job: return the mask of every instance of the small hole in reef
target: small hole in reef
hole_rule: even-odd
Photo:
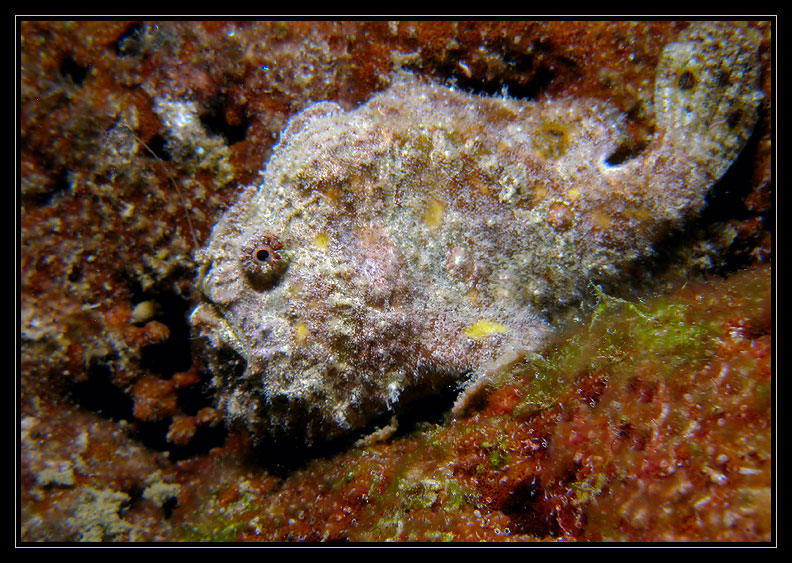
[[[261,262],[265,262],[269,259],[270,255],[269,251],[266,249],[261,249],[257,250],[256,255],[256,259]]]
[[[245,140],[250,123],[244,112],[244,108],[232,104],[229,100],[227,94],[223,93],[213,99],[209,104],[208,110],[199,116],[202,123],[211,134],[219,135],[225,138],[226,142],[229,146]],[[229,119],[229,115],[236,115],[235,119]],[[229,114],[226,110],[232,110]]]
[[[172,422],[171,418],[157,421],[135,421],[135,438],[149,448],[159,451],[166,451],[171,461],[178,461],[191,458],[195,456],[204,454],[213,448],[222,446],[228,437],[228,433],[225,425],[207,426],[199,427],[190,441],[186,445],[178,446],[168,442],[167,437],[168,430]]]
[[[738,108],[729,114],[727,122],[728,129],[733,129],[739,124],[742,117],[742,113]]]
[[[138,21],[129,25],[123,33],[118,38],[112,46],[117,56],[133,56],[140,54],[140,44],[142,35],[144,31],[143,24]]]
[[[166,139],[161,135],[157,134],[150,139],[147,144],[150,150],[162,161],[170,161],[172,158],[170,153],[167,148]]]
[[[100,362],[94,362],[88,366],[88,376],[85,381],[74,384],[71,390],[71,394],[76,403],[84,409],[97,413],[106,418],[113,420],[131,420],[133,412],[133,400],[122,391],[112,380],[112,373],[110,367]]]
[[[30,194],[30,198],[37,206],[43,206],[49,203],[56,195],[65,193],[69,190],[71,185],[69,177],[69,170],[62,168],[56,172],[52,172],[52,180],[48,189],[41,192]]]
[[[73,83],[78,86],[82,84],[88,73],[88,69],[80,65],[74,60],[72,56],[69,56],[60,63],[59,72],[62,76],[70,78]]]
[[[727,69],[723,69],[718,72],[717,80],[718,86],[723,88],[729,85],[730,79],[730,73]]]
[[[178,506],[178,498],[174,496],[175,497],[170,497],[162,504],[162,508],[166,520],[169,519],[174,511]]]
[[[190,304],[186,298],[173,292],[168,291],[146,296],[154,299],[162,309],[162,313],[156,318],[168,327],[170,335],[166,341],[145,346],[141,350],[141,366],[145,369],[169,378],[175,373],[189,370],[192,364],[192,357],[189,338],[189,328],[186,317]]]

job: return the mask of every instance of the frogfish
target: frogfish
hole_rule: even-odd
[[[579,303],[589,284],[622,280],[637,260],[650,256],[659,238],[680,228],[703,208],[708,190],[735,161],[753,130],[761,103],[758,31],[744,24],[697,22],[664,47],[656,72],[653,103],[654,131],[646,146],[625,158],[613,158],[630,140],[625,116],[608,102],[578,97],[536,101],[473,94],[404,74],[395,78],[389,87],[352,111],[328,101],[314,103],[289,121],[257,183],[245,188],[213,228],[205,248],[197,252],[199,302],[189,319],[210,369],[218,403],[228,421],[246,426],[253,436],[314,442],[349,435],[410,401],[483,377],[518,353],[537,349],[552,330],[554,312]]]

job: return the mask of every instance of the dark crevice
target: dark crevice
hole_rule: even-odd
[[[631,139],[626,142],[618,146],[617,149],[604,161],[610,166],[619,166],[636,157],[648,146],[648,141],[638,143]]]
[[[547,501],[545,491],[538,478],[534,477],[519,483],[511,492],[501,508],[504,513],[509,516],[514,527],[512,533],[531,535],[538,538],[555,537],[562,535],[562,530],[552,504]]]
[[[750,214],[745,205],[746,198],[754,188],[753,181],[753,176],[755,169],[756,156],[761,135],[758,126],[738,157],[719,181],[712,186],[707,195],[706,199],[707,203],[700,216],[700,222],[704,223],[732,219],[747,219]]]
[[[178,506],[178,498],[174,496],[168,498],[162,505],[162,509],[166,520],[170,518],[175,510]]]
[[[141,22],[136,22],[129,25],[122,35],[113,43],[113,50],[117,56],[135,56],[140,54],[140,42],[144,27]]]
[[[348,436],[307,444],[301,438],[279,437],[264,437],[250,451],[250,461],[277,476],[285,478],[294,471],[306,467],[309,462],[318,458],[328,458],[347,450],[358,440],[389,424],[394,413],[386,412],[373,420],[363,428]],[[398,428],[393,437],[404,436],[419,430],[426,425],[443,423],[459,393],[458,388],[454,383],[428,397],[410,401],[399,407],[396,412]],[[272,456],[272,451],[278,451],[278,456]]]
[[[88,376],[86,380],[72,385],[71,394],[76,403],[83,409],[96,413],[104,417],[116,421],[133,419],[133,400],[113,383],[111,369],[103,363],[93,363],[88,368]]]
[[[717,227],[729,222],[738,222],[754,219],[760,223],[761,227],[757,229],[758,233],[772,230],[771,213],[755,212],[747,207],[746,200],[753,190],[758,189],[754,184],[753,177],[761,131],[756,130],[739,156],[720,180],[712,186],[706,197],[706,204],[699,215],[684,229],[671,232],[655,246],[656,254],[637,264],[642,270],[658,274],[676,266],[679,260],[680,253],[684,256],[686,250],[696,244],[711,244],[710,238],[715,236],[715,244],[725,244],[720,242]],[[719,259],[714,272],[723,275],[735,272],[750,264],[753,259],[751,251],[755,245],[761,244],[761,240],[750,237],[740,237],[719,251]]]
[[[435,72],[447,79],[459,88],[470,93],[489,96],[498,95],[505,91],[511,97],[519,99],[533,100],[550,87],[557,73],[553,68],[564,67],[573,69],[577,66],[575,61],[554,53],[553,45],[536,42],[529,48],[517,50],[510,43],[494,46],[484,52],[480,50],[466,51],[460,48],[438,62]]]
[[[178,397],[178,404],[182,412],[188,415],[195,416],[202,408],[214,406],[214,396],[212,391],[208,386],[194,385],[180,390]]]
[[[507,90],[509,95],[514,98],[530,100],[536,98],[549,87],[555,77],[555,73],[550,69],[545,67],[541,67],[536,70],[531,80],[526,82],[519,81],[511,81],[506,83]]]
[[[220,447],[224,445],[228,436],[228,431],[224,424],[221,423],[213,426],[203,426],[198,428],[189,443],[185,446],[170,446],[170,460],[177,461],[189,458],[209,452],[212,448]]]
[[[535,65],[535,58],[533,54],[506,49],[503,55],[503,60],[510,72],[523,74],[531,71]]]
[[[223,446],[229,434],[223,423],[198,426],[186,445],[176,445],[168,441],[168,433],[174,420],[169,417],[161,420],[147,421],[136,419],[134,413],[134,401],[127,390],[120,388],[113,379],[112,357],[103,361],[96,361],[88,367],[88,376],[85,381],[74,384],[70,390],[72,399],[82,408],[114,421],[124,420],[131,422],[134,429],[134,438],[150,449],[167,452],[172,462],[204,454],[214,448]],[[157,303],[156,315],[145,322],[156,320],[168,326],[170,336],[165,342],[141,347],[141,368],[167,379],[176,373],[187,371],[192,368],[192,356],[190,348],[189,328],[186,315],[190,302],[173,291],[143,292],[137,282],[128,279],[129,288],[133,295],[132,303],[152,300]],[[214,405],[214,399],[208,387],[199,383],[177,390],[179,411],[188,416],[195,416],[202,408]],[[167,514],[174,509],[175,505],[171,508],[163,507]]]
[[[190,306],[189,300],[173,292],[163,292],[156,294],[147,294],[137,301],[152,299],[159,305],[159,312],[154,319],[166,325],[170,332],[169,337],[163,342],[152,344],[141,349],[141,368],[160,375],[167,379],[175,373],[186,371],[192,367],[192,355],[190,345],[189,325],[187,319],[187,312]]]
[[[71,80],[73,84],[78,86],[82,84],[86,77],[88,72],[88,69],[78,64],[71,55],[62,61],[59,68],[59,72],[63,77]]]
[[[51,184],[41,191],[30,193],[28,197],[37,206],[43,206],[49,204],[56,195],[67,192],[70,188],[69,175],[69,171],[65,168],[61,168],[53,174],[53,180]]]
[[[398,428],[395,436],[403,436],[418,430],[427,425],[443,423],[450,412],[452,407],[460,392],[458,385],[454,383],[429,396],[408,402],[398,408],[397,412]],[[374,426],[382,426],[385,420]]]
[[[312,460],[331,457],[349,449],[359,436],[347,437],[324,441],[309,445],[305,444],[301,439],[291,439],[285,438],[277,439],[265,438],[259,441],[249,452],[249,462],[264,469],[273,475],[282,478],[288,477],[291,473],[307,466]],[[273,451],[277,452],[276,456],[272,455]]]
[[[80,262],[75,262],[70,265],[68,272],[66,277],[69,282],[75,283],[81,280],[83,275],[82,266]]]
[[[512,98],[527,100],[536,99],[541,93],[547,89],[556,75],[549,69],[543,67],[536,70],[530,80],[514,77],[499,77],[491,79],[484,77],[473,76],[469,77],[456,70],[450,72],[450,76],[454,81],[456,86],[463,91],[474,94],[492,96],[500,95],[504,91]]]
[[[688,71],[685,71],[678,77],[677,84],[680,89],[684,91],[692,89],[695,85],[696,81],[692,73]]]
[[[159,451],[168,451],[172,446],[167,440],[167,433],[171,423],[171,419],[162,419],[164,420],[146,421],[135,420],[134,424],[135,432],[135,438],[149,448]]]
[[[168,442],[167,436],[172,420],[168,419],[153,421],[135,421],[135,438],[148,448],[159,451],[166,451],[170,460],[175,462],[205,454],[210,450],[224,445],[228,435],[226,428],[223,424],[212,426],[204,426],[197,428],[195,433],[186,445],[176,445]]]
[[[61,168],[56,174],[54,183],[51,191],[50,192],[50,196],[68,191],[70,187],[69,176],[67,168]]]
[[[150,138],[146,144],[153,154],[154,153],[161,161],[172,161],[172,156],[167,147],[166,139],[161,135],[158,134]]]
[[[214,135],[220,135],[226,140],[226,144],[230,146],[244,140],[251,122],[244,116],[244,111],[240,108],[232,108],[238,113],[242,114],[239,118],[230,123],[228,119],[227,112],[229,108],[229,102],[226,94],[219,94],[210,104],[208,109],[199,117],[206,130]]]
[[[123,488],[124,492],[130,497],[128,501],[122,506],[127,509],[132,509],[142,500],[143,496],[144,489],[141,484],[135,482],[130,484],[129,486]]]

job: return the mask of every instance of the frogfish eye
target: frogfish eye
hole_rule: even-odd
[[[256,260],[262,263],[266,263],[271,256],[271,252],[269,248],[264,247],[257,250],[255,254]]]
[[[247,236],[241,245],[239,258],[242,269],[253,281],[263,284],[273,284],[286,267],[286,256],[283,245],[276,235],[269,232],[260,231]]]

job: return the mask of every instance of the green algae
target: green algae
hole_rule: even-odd
[[[446,490],[447,498],[442,504],[442,509],[448,512],[456,511],[460,509],[465,505],[474,505],[478,502],[479,494],[473,489],[465,485],[454,479],[449,479],[446,484]]]
[[[653,302],[645,317],[625,319],[629,322],[627,336],[638,356],[647,361],[652,358],[663,358],[658,367],[662,374],[668,376],[684,365],[689,369],[693,369],[711,357],[714,353],[712,343],[714,339],[721,337],[725,333],[719,321],[703,318],[688,304],[673,301],[667,298],[660,298]]]
[[[571,335],[567,340],[548,348],[542,353],[533,354],[506,371],[496,376],[495,387],[502,387],[513,382],[520,384],[525,392],[525,397],[513,410],[514,417],[524,417],[553,405],[564,390],[574,383],[576,375],[586,367],[591,347],[580,335]]]
[[[237,500],[227,503],[222,501],[223,489],[215,489],[202,504],[200,510],[195,511],[196,517],[181,523],[176,528],[176,540],[184,542],[204,542],[209,543],[238,541],[241,535],[254,517],[265,511],[262,503],[264,499],[249,491],[244,491]]]
[[[559,396],[586,375],[601,372],[611,377],[629,376],[638,366],[651,367],[653,372],[663,377],[673,377],[680,371],[692,371],[704,365],[716,354],[718,341],[727,335],[726,320],[734,313],[730,303],[743,303],[746,307],[759,306],[762,297],[769,289],[760,276],[747,273],[735,277],[735,285],[718,305],[714,304],[712,296],[686,295],[684,286],[676,294],[656,296],[633,302],[608,295],[597,286],[591,286],[597,300],[587,326],[579,325],[569,328],[539,353],[533,353],[493,377],[491,388],[497,389],[516,384],[524,393],[524,397],[515,407],[511,415],[520,418],[553,406]],[[769,390],[764,392],[765,402],[769,402]],[[762,401],[762,392],[758,389],[757,400]]]
[[[586,480],[571,483],[569,487],[574,490],[576,503],[581,504],[589,502],[599,495],[608,481],[608,477],[602,473],[590,474]]]
[[[512,457],[506,435],[500,434],[495,443],[486,440],[478,445],[485,451],[489,452],[488,454],[487,461],[492,468],[498,468],[508,464]],[[481,471],[484,471],[483,465]]]
[[[198,542],[217,543],[232,542],[238,539],[240,531],[246,522],[236,521],[230,523],[222,524],[218,522],[210,523],[206,522],[185,524],[178,528],[179,537],[178,540],[185,542]]]
[[[447,529],[451,517],[468,506],[477,506],[479,494],[472,488],[453,478],[436,473],[430,477],[403,475],[392,483],[388,490],[387,494],[377,500],[376,509],[373,513],[378,515],[373,524],[364,529],[359,530],[356,539],[379,541],[422,541],[441,542],[454,541],[455,535]],[[425,523],[424,529],[414,525],[411,521],[420,517]]]

